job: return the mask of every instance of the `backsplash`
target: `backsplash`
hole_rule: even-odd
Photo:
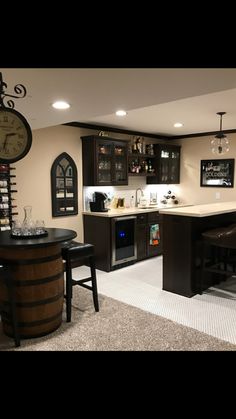
[[[129,177],[129,185],[115,186],[104,186],[84,187],[83,189],[84,211],[90,211],[89,202],[93,200],[93,194],[95,191],[102,192],[106,193],[108,197],[108,201],[106,204],[106,208],[112,208],[117,202],[118,198],[124,199],[124,206],[128,208],[133,205],[133,200],[135,206],[136,190],[139,188],[141,188],[144,194],[144,198],[149,204],[150,200],[150,194],[157,197],[157,203],[159,204],[163,197],[168,194],[169,191],[171,191],[171,195],[175,195],[177,200],[181,203],[185,203],[181,195],[181,189],[179,185],[146,185],[146,178],[141,176],[136,178],[134,177]]]

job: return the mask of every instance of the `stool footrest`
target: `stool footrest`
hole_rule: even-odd
[[[87,290],[92,290],[94,289],[90,286],[83,283],[84,284],[77,284],[84,288],[89,289]]]
[[[89,278],[79,279],[81,280],[76,280],[72,279],[72,285],[80,285],[86,282],[92,281],[92,277],[87,277]]]

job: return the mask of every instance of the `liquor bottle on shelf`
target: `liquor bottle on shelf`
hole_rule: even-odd
[[[150,159],[148,162],[148,172],[151,173],[152,173],[152,164]]]

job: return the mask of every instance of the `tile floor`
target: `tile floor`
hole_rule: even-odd
[[[152,313],[167,318],[183,325],[188,326],[213,336],[227,341],[236,344],[236,278],[233,277],[219,286],[211,288],[201,295],[197,295],[191,298],[184,297],[162,290],[162,256],[158,256],[109,273],[97,270],[97,280],[99,293]],[[81,267],[73,269],[73,276],[75,279],[84,276],[88,276],[88,267]]]

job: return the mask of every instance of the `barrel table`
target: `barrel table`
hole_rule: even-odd
[[[11,267],[13,273],[15,293],[17,315],[20,338],[31,338],[43,336],[54,331],[61,325],[62,319],[64,292],[64,280],[63,263],[61,255],[61,242],[68,241],[74,239],[77,235],[75,231],[71,230],[55,228],[47,228],[48,235],[46,237],[26,239],[17,239],[11,237],[11,232],[5,231],[0,233],[0,258],[6,260]],[[3,330],[6,335],[12,336],[12,330],[11,325],[5,316],[2,317]],[[7,303],[7,291],[1,280],[0,287],[0,301]]]

